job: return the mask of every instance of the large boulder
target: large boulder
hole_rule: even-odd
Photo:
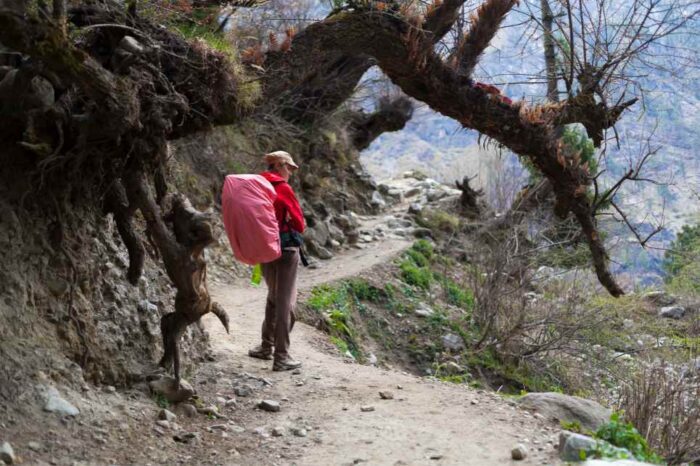
[[[593,401],[578,397],[565,395],[559,393],[549,392],[543,393],[530,393],[520,398],[519,403],[523,408],[540,413],[548,418],[558,421],[571,422],[578,422],[582,428],[593,431],[597,430],[600,426],[608,422],[612,411]]]

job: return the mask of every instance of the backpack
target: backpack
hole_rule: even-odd
[[[225,179],[222,194],[222,209],[223,221],[230,244],[236,259],[244,263],[252,265],[270,262],[278,259],[281,255],[281,246],[279,228],[273,204],[277,194],[272,184],[260,175],[228,175]]]

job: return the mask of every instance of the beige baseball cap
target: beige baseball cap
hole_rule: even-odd
[[[275,163],[282,162],[296,169],[300,168],[294,161],[292,157],[288,152],[284,151],[274,151],[263,156],[263,160],[266,164],[270,165]]]

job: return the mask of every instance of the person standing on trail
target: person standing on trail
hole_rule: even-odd
[[[268,170],[260,174],[274,186],[277,196],[274,202],[275,215],[279,226],[282,250],[282,255],[274,261],[262,264],[262,273],[268,289],[264,321],[262,327],[262,344],[248,351],[249,356],[270,361],[274,356],[273,371],[280,371],[296,369],[301,366],[301,362],[295,360],[289,355],[290,333],[295,321],[295,309],[297,296],[296,281],[298,265],[300,260],[301,235],[305,228],[304,216],[294,192],[288,182],[291,175],[299,168],[289,153],[280,150],[264,155],[263,160],[268,166]]]

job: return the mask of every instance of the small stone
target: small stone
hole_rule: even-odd
[[[422,205],[418,203],[411,203],[408,209],[408,213],[411,214],[416,215],[421,213],[423,209]]]
[[[248,386],[243,385],[245,386],[241,386],[234,388],[234,392],[236,396],[243,397],[247,397],[251,395],[252,393],[252,389]]]
[[[303,386],[304,384],[304,382],[302,381],[298,381],[294,384],[298,387]]]
[[[376,409],[372,406],[366,405],[368,406],[363,406],[360,408],[361,412],[371,412],[375,410]]]
[[[200,436],[200,434],[195,432],[185,432],[187,433],[178,434],[173,436],[173,439],[178,442],[183,443],[193,443],[199,440]]]
[[[15,460],[15,455],[12,447],[9,442],[4,442],[0,447],[0,460],[9,465],[14,464]]]
[[[229,428],[229,426],[225,424],[216,424],[208,427],[209,430],[212,431],[216,430],[223,431],[227,431]]]
[[[293,375],[300,375],[301,373],[301,369],[295,369],[291,372],[292,374]]]
[[[168,421],[173,421],[177,418],[176,414],[166,409],[162,409],[159,413],[158,415],[158,419]]]
[[[69,283],[61,278],[59,277],[48,277],[46,283],[48,288],[51,293],[56,297],[60,297],[67,293],[69,289]]]
[[[449,361],[442,365],[441,366],[441,371],[448,375],[458,375],[464,373],[464,368],[455,362],[453,361]]]
[[[422,317],[426,318],[432,316],[434,313],[433,309],[424,305],[420,305],[414,312],[415,316]]]
[[[295,427],[296,428],[292,428],[292,432],[295,436],[300,437],[307,437],[308,433],[307,430],[303,428]]]
[[[38,442],[34,441],[30,441],[27,445],[29,449],[30,449],[36,452],[40,451],[42,449],[42,445]]]
[[[454,352],[458,352],[464,349],[465,347],[464,341],[462,337],[456,334],[449,333],[442,336],[442,342],[444,347],[449,350]]]
[[[222,397],[218,397],[216,398],[217,404],[224,405],[226,404],[226,399]]]
[[[145,51],[145,47],[138,41],[134,38],[128,35],[123,37],[119,44],[119,47],[128,52],[134,54],[140,54]]]
[[[686,310],[683,306],[668,306],[666,307],[662,307],[659,312],[659,316],[661,317],[675,319],[682,319],[686,312]]]
[[[519,443],[516,447],[511,450],[511,455],[512,459],[517,461],[524,460],[527,456],[527,449],[524,445],[520,444]]]
[[[189,404],[183,404],[181,408],[186,417],[195,417],[197,414],[197,409],[194,405],[187,403]]]
[[[236,407],[237,405],[237,400],[235,399],[227,399],[229,400],[225,400],[224,405],[226,407]]]
[[[380,398],[384,400],[390,400],[394,399],[394,396],[392,392],[388,391],[380,391],[379,394]]]
[[[66,400],[62,398],[58,391],[53,387],[48,387],[45,395],[46,403],[43,410],[50,412],[54,412],[62,416],[77,416],[80,412],[76,407]]]
[[[275,437],[280,437],[284,436],[285,430],[283,427],[274,427],[272,431],[272,436]]]
[[[113,386],[109,385],[104,387],[104,391],[107,393],[114,393],[116,392],[116,388]]]
[[[260,409],[270,412],[279,412],[280,410],[280,406],[279,402],[272,400],[263,400],[256,406]]]
[[[267,432],[264,426],[262,426],[257,428],[253,431],[256,435],[260,435],[260,436],[265,438],[269,437],[270,434],[268,433]]]
[[[470,402],[471,405],[476,405],[478,404],[478,400],[474,399],[473,398]]]
[[[431,454],[429,458],[431,459],[429,460],[439,460],[443,458],[443,455],[441,454]]]
[[[159,420],[155,423],[160,427],[166,429],[170,429],[171,425],[169,424],[171,423],[166,420]]]
[[[202,408],[197,408],[197,412],[200,414],[204,414],[204,415],[216,417],[220,417],[219,411],[217,406],[213,405],[209,405],[211,406],[200,407]]]
[[[170,403],[178,403],[190,399],[195,393],[195,391],[191,385],[185,380],[181,379],[179,383],[172,377],[168,376],[164,376],[156,380],[149,382],[149,386],[152,392],[164,396]]]

